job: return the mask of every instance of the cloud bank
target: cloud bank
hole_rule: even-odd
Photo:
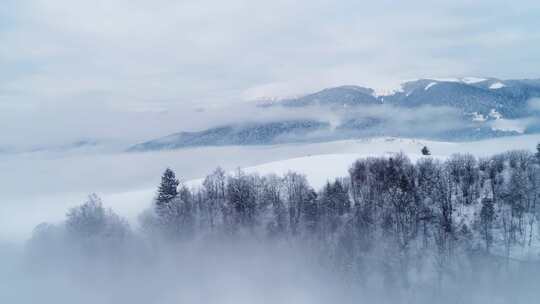
[[[135,138],[140,129],[133,130],[134,121],[146,123],[152,135],[172,131],[170,119],[163,119],[159,114],[167,111],[177,113],[188,112],[201,106],[229,104],[259,97],[295,95],[338,84],[359,84],[378,88],[394,85],[404,78],[485,75],[504,78],[538,76],[531,73],[540,69],[540,63],[532,56],[540,52],[540,35],[531,29],[538,27],[539,4],[535,1],[522,1],[519,6],[500,1],[440,1],[436,3],[416,0],[398,4],[393,1],[366,3],[355,1],[273,1],[269,3],[235,0],[224,3],[216,1],[127,1],[26,1],[6,0],[0,9],[0,123],[2,143],[20,144],[20,137],[41,138],[53,133],[62,141],[85,137],[101,137],[103,127],[121,137]]]

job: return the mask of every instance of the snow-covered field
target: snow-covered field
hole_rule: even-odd
[[[368,156],[386,155],[402,151],[414,159],[420,157],[420,149],[426,144],[435,157],[443,158],[454,153],[471,153],[478,156],[484,156],[512,149],[526,149],[532,151],[540,140],[540,135],[525,135],[521,136],[462,143],[435,142],[411,139],[383,138],[340,141],[322,143],[243,147],[239,146],[185,149],[181,150],[143,153],[41,153],[0,156],[0,205],[0,240],[18,241],[27,238],[35,225],[45,221],[55,222],[62,219],[67,209],[83,202],[87,194],[94,192],[102,197],[105,205],[133,221],[141,210],[149,206],[163,170],[167,167],[173,168],[188,185],[196,185],[201,178],[218,166],[230,171],[240,167],[249,172],[284,174],[290,170],[306,174],[311,184],[319,188],[327,179],[347,175],[347,170],[354,160]]]
[[[376,155],[391,155],[396,153],[394,152],[379,153],[381,154],[347,153],[323,154],[311,155],[264,163],[259,165],[242,168],[242,170],[248,173],[254,173],[262,175],[271,174],[283,175],[290,171],[300,172],[306,175],[311,185],[318,189],[322,187],[331,178],[347,176],[349,168],[354,161],[358,159]],[[188,180],[185,184],[189,187],[196,187],[202,183],[203,178]],[[413,161],[423,156],[420,154],[409,153],[408,155]],[[440,158],[440,156],[433,156]]]

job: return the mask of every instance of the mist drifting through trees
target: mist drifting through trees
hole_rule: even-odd
[[[427,155],[413,164],[404,154],[360,159],[350,166],[349,176],[330,181],[321,189],[313,189],[302,174],[290,172],[283,176],[247,174],[239,170],[230,175],[219,168],[207,176],[199,187],[189,188],[180,183],[172,169],[165,170],[151,207],[140,214],[138,224],[134,228],[112,210],[106,209],[97,195],[90,195],[82,205],[68,210],[63,224],[38,224],[20,259],[5,268],[2,294],[7,303],[29,303],[38,298],[42,303],[251,303],[531,303],[532,298],[540,296],[536,285],[540,276],[540,230],[538,201],[540,197],[540,156],[526,151],[512,151],[480,159],[467,154],[453,155],[443,162]],[[28,295],[20,295],[21,286],[27,286]]]

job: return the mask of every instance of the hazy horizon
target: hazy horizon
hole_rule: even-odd
[[[226,4],[213,1],[153,1],[151,5],[142,1],[41,1],[6,0],[0,9],[0,129],[9,131],[0,133],[0,147],[25,146],[31,139],[36,145],[53,144],[59,145],[86,139],[129,141],[155,137],[186,129],[197,129],[198,118],[185,123],[181,121],[198,116],[200,108],[222,108],[262,97],[289,96],[312,92],[327,87],[346,84],[366,86],[381,89],[396,87],[402,80],[430,77],[460,77],[539,78],[540,62],[533,56],[540,52],[540,34],[532,29],[539,26],[540,5],[535,0],[512,4],[502,1],[409,1],[405,3],[382,1],[367,3],[355,1],[274,1],[267,3],[235,0]]]
[[[163,304],[379,303],[384,304],[528,304],[538,302],[540,263],[540,1],[477,0],[413,0],[409,1],[307,0],[288,1],[218,0],[3,0],[0,11],[0,303]]]

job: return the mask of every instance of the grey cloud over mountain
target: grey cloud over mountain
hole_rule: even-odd
[[[43,138],[60,142],[75,141],[83,137],[102,137],[106,125],[110,135],[132,140],[174,131],[172,125],[161,114],[165,112],[182,114],[202,106],[231,104],[262,97],[291,96],[345,83],[360,84],[380,89],[396,85],[400,80],[414,77],[484,75],[506,78],[537,77],[533,73],[540,68],[535,56],[540,50],[540,34],[526,29],[537,27],[540,5],[535,1],[523,1],[517,6],[504,1],[408,1],[404,3],[385,1],[366,3],[355,1],[287,1],[257,2],[238,0],[224,2],[212,1],[94,1],[23,1],[6,0],[0,10],[0,110],[0,126],[3,130],[2,142],[11,146],[25,143],[21,138]],[[136,126],[141,120],[149,125],[144,129]],[[92,122],[94,117],[100,117],[99,122]]]

